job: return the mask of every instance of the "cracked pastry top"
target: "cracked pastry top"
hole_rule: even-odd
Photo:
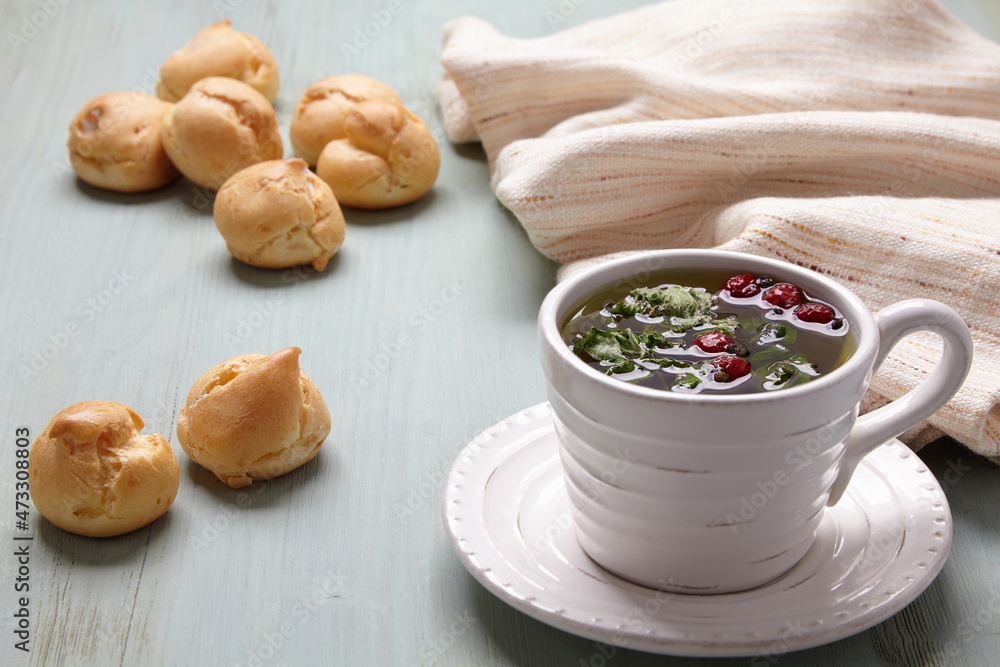
[[[343,125],[345,137],[330,141],[320,154],[316,174],[329,184],[340,204],[367,209],[379,209],[410,203],[428,192],[436,180],[440,159],[438,148],[432,133],[419,117],[401,105],[391,102],[368,100],[356,104],[347,112]]]
[[[298,361],[301,349],[292,347],[267,356],[256,354],[241,355],[221,363],[204,373],[193,385],[178,418],[177,435],[182,448],[195,462],[215,474],[218,479],[232,488],[247,486],[254,481],[270,479],[291,471],[315,457],[330,431],[330,414],[317,387],[300,369]]]
[[[142,92],[119,92],[99,96],[86,103],[76,114],[69,125],[69,137],[67,145],[71,167],[81,179],[93,186],[126,193],[146,191],[162,187],[178,177],[179,173],[167,155],[161,137],[161,127],[163,116],[172,105]]]
[[[214,217],[217,228],[225,240],[229,251],[235,258],[252,265],[267,268],[286,268],[308,263],[321,272],[342,244],[345,236],[345,218],[330,187],[310,171],[303,160],[297,158],[263,162],[249,167],[232,176],[219,191],[214,204]]]
[[[174,501],[179,485],[178,462],[168,441],[160,434],[140,435],[144,422],[133,409],[123,404],[105,401],[85,401],[71,406],[58,413],[33,443],[29,456],[29,486],[31,498],[40,514],[57,526],[72,533],[93,537],[109,537],[126,533],[146,525],[165,513]]]
[[[246,33],[232,30],[230,21],[224,19],[198,32],[187,44],[167,58],[161,67],[160,78],[156,87],[156,96],[171,103],[182,99],[197,81],[212,76],[226,77],[241,81],[258,91],[273,105],[277,97],[280,76],[275,60],[269,49],[257,38]]]
[[[275,112],[266,99],[250,86],[234,79],[222,77],[209,77],[196,82],[184,97],[163,116],[162,137],[164,146],[171,160],[184,175],[197,184],[212,189],[217,189],[231,176],[247,166],[282,157],[282,144]]]
[[[289,129],[289,136],[294,153],[305,160],[310,166],[315,167],[323,149],[330,141],[347,137],[344,125],[348,112],[358,103],[370,100],[384,101],[402,105],[402,101],[392,88],[379,80],[360,74],[345,74],[324,78],[314,83],[305,91],[296,104]]]

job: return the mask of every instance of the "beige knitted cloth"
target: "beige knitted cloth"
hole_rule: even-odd
[[[454,142],[481,140],[490,161],[493,187],[500,201],[518,217],[537,249],[571,269],[615,252],[668,247],[718,247],[784,259],[824,273],[852,288],[874,310],[908,297],[932,297],[954,306],[970,325],[975,343],[974,368],[959,395],[927,423],[903,436],[915,448],[944,432],[985,456],[1000,456],[1000,115],[1000,47],[963,25],[933,0],[678,0],[657,4],[538,39],[512,40],[479,19],[463,18],[444,27],[443,78],[438,91],[448,132]],[[916,335],[899,344],[875,378],[864,409],[900,396],[927,376],[941,350],[936,336]]]

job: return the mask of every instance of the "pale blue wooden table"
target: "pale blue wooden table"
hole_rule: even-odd
[[[557,268],[533,249],[517,222],[492,198],[484,155],[478,146],[451,146],[444,137],[433,88],[440,75],[440,28],[447,20],[468,14],[481,16],[508,34],[530,38],[572,25],[642,4],[635,0],[479,1],[219,2],[103,2],[19,0],[0,4],[0,137],[0,320],[3,330],[0,472],[3,541],[0,558],[0,665],[604,665],[595,644],[537,622],[494,598],[468,574],[452,551],[439,516],[444,475],[459,451],[478,432],[516,411],[545,400],[535,341],[535,314]],[[354,70],[385,80],[436,132],[442,148],[441,174],[432,193],[414,205],[379,213],[348,210],[347,243],[325,273],[260,270],[232,261],[212,222],[210,202],[186,179],[156,193],[123,197],[78,182],[66,166],[66,126],[77,109],[95,95],[118,90],[153,90],[161,61],[199,30],[222,17],[269,44],[282,70],[278,111],[285,133],[294,102],[311,81]],[[55,413],[73,402],[96,398],[128,403],[171,441],[181,462],[181,489],[169,515],[130,535],[102,541],[67,534],[30,513],[30,654],[15,650],[14,443],[18,426],[38,434]],[[954,515],[954,546],[941,575],[912,606],[875,628],[825,647],[774,657],[782,665],[1000,665],[1000,611],[997,607],[1000,470],[953,444],[939,443],[922,454],[939,478],[952,471],[946,489]],[[294,344],[303,348],[302,364],[332,408],[333,431],[317,460],[280,479],[232,492],[186,458],[175,440],[176,413],[193,381],[207,368],[238,353],[275,351]],[[950,0],[947,5],[981,33],[1000,38],[1000,9],[995,0]],[[749,659],[699,661],[619,650],[606,665],[752,664]],[[400,10],[364,45],[357,32],[390,4]]]

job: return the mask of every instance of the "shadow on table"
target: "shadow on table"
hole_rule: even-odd
[[[458,144],[449,142],[454,154],[464,159],[477,161],[485,164],[488,160],[481,143],[477,142],[463,143]]]
[[[197,184],[183,176],[160,188],[144,192],[124,193],[95,187],[78,178],[74,179],[77,191],[91,200],[127,206],[143,205],[173,200],[176,204],[178,216],[169,216],[171,220],[181,219],[200,223],[213,220],[214,203],[217,191]]]
[[[234,277],[242,282],[266,289],[279,289],[293,286],[299,283],[326,279],[336,274],[344,252],[351,252],[342,248],[331,258],[323,271],[318,271],[307,265],[303,265],[282,269],[275,269],[263,268],[250,265],[230,256],[229,268]]]
[[[861,634],[857,638],[870,645],[882,665],[928,665],[949,664],[948,650],[955,637],[954,619],[961,617],[961,609],[954,603],[960,594],[956,585],[951,579],[948,562],[942,571],[925,591],[913,602],[895,615]]]
[[[665,656],[627,649],[598,642],[571,634],[544,624],[502,602],[475,581],[473,588],[471,606],[495,645],[510,663],[519,665],[545,667],[556,665],[590,666],[615,665],[634,667],[667,665],[709,667],[746,667],[749,658],[718,658],[712,659]]]
[[[175,214],[167,217],[170,222],[178,220],[200,223],[213,221],[213,211],[216,191],[200,186],[184,177],[180,177],[164,187],[146,192],[124,193],[103,189],[90,185],[79,178],[75,178],[75,186],[79,193],[92,200],[126,206],[140,206],[173,201],[176,207]]]
[[[546,625],[504,603],[468,575],[470,582],[469,604],[493,644],[503,655],[505,664],[545,667],[552,665],[594,666],[615,665],[631,667],[677,666],[702,667],[761,667],[779,664],[789,666],[938,664],[933,661],[939,657],[927,623],[914,623],[913,618],[926,619],[926,607],[936,604],[935,599],[919,598],[928,601],[916,609],[910,608],[866,632],[815,648],[771,655],[724,658],[696,658],[661,655],[612,646],[574,635]],[[905,662],[915,656],[925,658],[931,662]]]
[[[97,567],[120,567],[129,563],[140,564],[144,559],[148,551],[158,549],[161,542],[168,540],[171,529],[176,527],[175,507],[145,527],[115,537],[95,538],[78,535],[65,531],[47,521],[41,520],[37,535],[44,547],[57,555],[53,560],[57,565],[62,561],[90,565]]]
[[[342,210],[348,226],[354,225],[375,226],[407,221],[422,215],[424,211],[432,207],[441,196],[433,187],[430,191],[415,201],[407,204],[383,209],[362,209],[342,205]]]
[[[996,614],[1000,606],[1000,593],[996,592],[995,543],[1000,521],[995,509],[1000,491],[1000,467],[972,452],[953,439],[944,437],[920,450],[919,456],[934,475],[947,495],[953,518],[953,540],[949,556],[938,576],[914,602],[894,616],[863,634],[884,665],[985,664],[980,641],[989,636],[996,623]]]
[[[194,208],[193,190],[200,188],[185,178],[179,178],[164,187],[149,191],[132,193],[124,193],[96,187],[91,185],[77,177],[74,181],[77,191],[89,198],[97,201],[113,203],[123,205],[141,205],[171,199],[175,199]],[[202,210],[206,209],[209,216],[212,212],[211,199],[206,207],[202,206]]]
[[[1000,466],[974,453],[951,438],[944,437],[928,445],[919,451],[919,456],[935,476],[945,492],[955,521],[955,534],[959,534],[963,525],[972,524],[976,530],[992,531],[994,535],[1000,531],[1000,515],[995,510],[1000,498]]]
[[[334,452],[321,449],[320,453],[310,461],[291,471],[274,479],[257,481],[248,486],[234,489],[221,482],[213,473],[197,464],[193,460],[187,459],[185,469],[186,477],[191,480],[203,491],[211,495],[221,511],[250,511],[265,510],[274,506],[288,507],[289,496],[305,490],[319,474],[336,474],[337,460]],[[325,470],[332,465],[333,471]]]

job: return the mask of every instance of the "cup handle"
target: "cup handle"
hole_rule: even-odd
[[[872,375],[876,372],[896,343],[904,337],[917,331],[928,331],[938,335],[944,340],[942,358],[928,378],[906,394],[891,403],[858,418],[848,438],[837,478],[831,488],[827,506],[833,506],[840,500],[861,460],[878,446],[932,415],[957,392],[969,372],[973,354],[972,339],[967,325],[953,309],[939,302],[926,299],[910,299],[895,303],[881,310],[874,316],[880,332],[880,345],[874,364]]]

